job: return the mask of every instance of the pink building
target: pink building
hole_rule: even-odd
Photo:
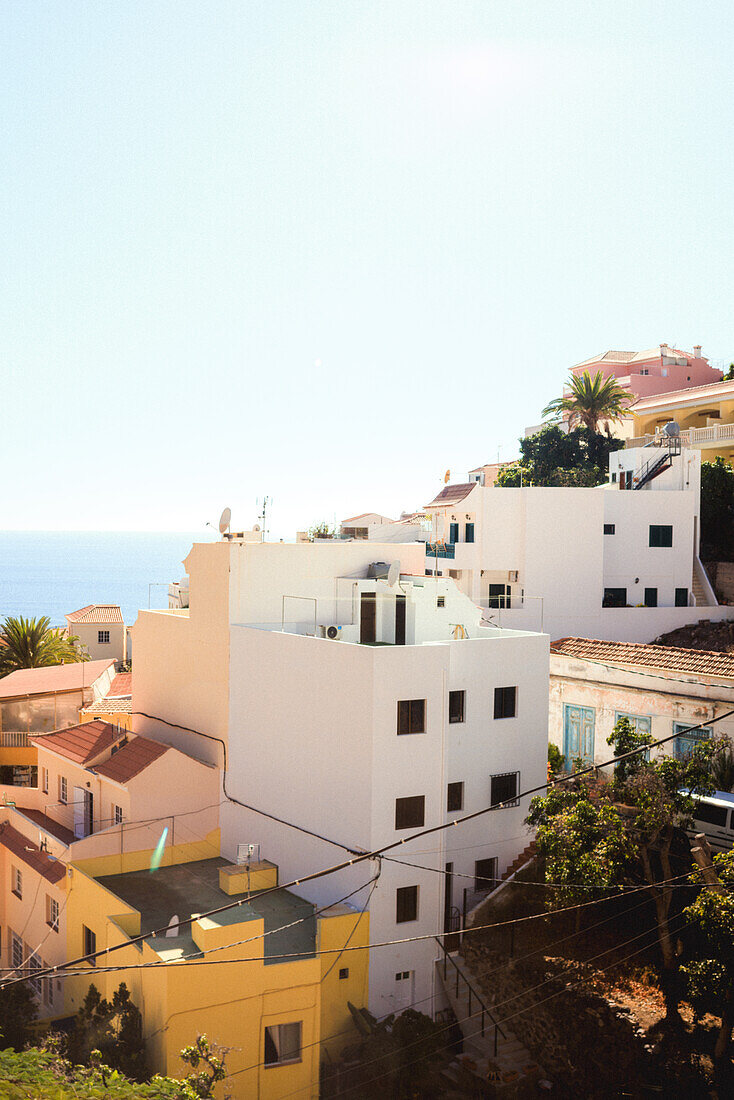
[[[599,370],[605,379],[611,376],[615,377],[620,385],[638,397],[646,397],[721,381],[723,375],[721,371],[710,366],[708,360],[702,356],[701,346],[694,346],[692,354],[661,343],[657,348],[637,352],[612,350],[601,353],[571,368],[571,373],[580,377],[587,371],[593,378]]]

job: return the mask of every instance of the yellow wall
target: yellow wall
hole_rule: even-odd
[[[332,1058],[336,1058],[344,1047],[355,1042],[359,1037],[346,1002],[350,1002],[356,1007],[367,1007],[368,1000],[369,950],[350,950],[340,953],[324,953],[320,957],[322,992],[321,1019],[322,1049]],[[345,945],[349,947],[362,947],[369,943],[369,913],[358,914],[344,906],[336,905],[319,917],[317,946],[322,951],[341,950]],[[338,975],[345,969],[349,972],[345,979]]]
[[[132,714],[118,711],[106,711],[104,706],[94,709],[80,710],[79,719],[80,724],[99,719],[127,730],[132,730]]]

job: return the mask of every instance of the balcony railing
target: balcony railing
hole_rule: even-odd
[[[426,556],[433,557],[451,559],[455,559],[455,547],[453,543],[426,543]]]
[[[13,731],[0,733],[0,747],[5,748],[24,748],[29,747],[29,742],[28,733]]]
[[[683,446],[694,446],[698,444],[724,442],[734,440],[734,423],[726,423],[697,428],[693,428],[681,431],[678,438]],[[641,437],[636,437],[626,440],[625,447],[630,448],[647,446],[658,438],[654,435],[650,434]]]

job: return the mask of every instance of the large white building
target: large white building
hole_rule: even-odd
[[[468,483],[447,486],[426,508],[432,518],[431,541],[426,545],[428,572],[451,577],[496,623],[521,629],[541,629],[555,638],[570,635],[616,640],[649,642],[663,633],[697,620],[734,618],[734,607],[720,607],[699,559],[700,454],[674,445],[620,450],[610,456],[609,483],[597,488],[497,488],[484,484],[480,469]]]
[[[431,1012],[438,945],[431,937],[444,930],[455,909],[501,875],[527,843],[527,797],[460,826],[409,843],[413,833],[503,801],[544,781],[547,749],[548,637],[484,625],[481,610],[447,578],[427,578],[423,546],[322,540],[309,544],[253,544],[235,538],[194,546],[185,563],[189,575],[190,607],[186,610],[141,612],[134,629],[136,660],[133,707],[137,729],[220,765],[226,745],[226,802],[222,807],[222,853],[235,859],[240,845],[260,844],[288,880],[340,863],[349,853],[372,851],[396,840],[407,841],[390,859],[372,860],[299,886],[299,891],[317,904],[329,904],[353,892],[349,904],[369,907],[371,942],[429,937],[370,951],[370,1006],[380,1015],[412,1004]],[[337,965],[349,968],[348,952]],[[195,729],[195,735],[167,723]]]

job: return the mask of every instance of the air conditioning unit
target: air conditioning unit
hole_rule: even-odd
[[[237,846],[237,852],[236,861],[237,865],[244,865],[248,863],[256,863],[260,861],[260,844],[255,844],[239,843]]]
[[[320,637],[332,640],[340,640],[342,627],[339,625],[331,625],[325,624],[319,626],[319,631]]]

